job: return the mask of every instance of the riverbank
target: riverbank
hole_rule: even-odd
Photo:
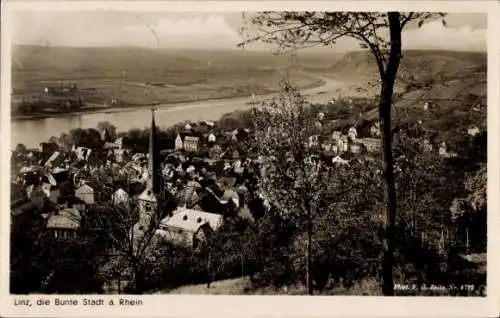
[[[159,104],[155,103],[137,104],[125,104],[118,107],[114,107],[102,105],[92,104],[94,106],[88,106],[75,111],[55,111],[35,113],[27,115],[11,115],[11,121],[25,121],[52,118],[60,118],[84,115],[95,113],[107,113],[133,111],[148,108],[154,106],[158,108],[168,108],[181,107],[189,105],[195,105],[199,103],[214,102],[232,100],[237,101],[248,100],[251,98],[246,95],[240,94],[234,94],[234,95],[218,98],[193,99],[189,99]],[[316,81],[310,84],[300,87],[301,90],[313,90],[324,86],[328,83],[322,78],[318,78]],[[260,99],[266,99],[279,91],[271,91],[265,94],[255,95]]]

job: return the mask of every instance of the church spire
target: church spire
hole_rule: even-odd
[[[160,190],[160,172],[159,165],[160,167],[157,139],[157,135],[154,115],[155,113],[155,109],[154,107],[151,109],[152,113],[152,119],[150,133],[149,147],[148,170],[149,177],[148,182],[148,187],[153,190],[154,194],[159,194]]]

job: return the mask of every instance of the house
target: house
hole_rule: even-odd
[[[314,135],[309,137],[309,141],[308,146],[310,147],[314,147],[319,145],[319,137],[318,135]]]
[[[372,125],[370,129],[370,133],[372,137],[380,137],[380,124],[379,122],[375,122],[374,125]]]
[[[439,155],[444,156],[446,156],[447,152],[446,146],[446,142],[443,141],[440,146],[439,151]]]
[[[342,165],[348,165],[349,162],[346,160],[345,160],[339,156],[337,156],[332,159],[332,163]]]
[[[48,159],[45,163],[45,166],[48,167],[53,167],[58,165],[62,162],[63,158],[63,156],[59,151],[55,151]]]
[[[342,137],[337,140],[338,153],[340,153],[348,151],[348,140],[347,136],[340,136]]]
[[[222,148],[218,145],[214,145],[209,151],[209,155],[210,159],[215,160],[216,160],[220,159],[223,154]]]
[[[360,153],[361,151],[361,144],[357,143],[350,143],[349,146],[350,151],[353,153]]]
[[[473,125],[471,126],[470,126],[468,130],[468,134],[471,136],[475,136],[479,134],[480,132],[479,128],[477,126]]]
[[[125,149],[119,148],[115,149],[113,149],[113,154],[116,162],[121,163],[123,163],[125,159],[125,154],[126,156],[128,152]]]
[[[73,146],[73,151],[76,153],[78,160],[83,161],[87,161],[92,151],[91,149],[84,147],[77,147]]]
[[[156,233],[174,244],[191,247],[196,246],[198,242],[206,240],[207,237],[217,231],[223,222],[223,217],[219,214],[205,212],[181,207],[175,210],[172,216],[166,218],[161,221],[159,230]]]
[[[208,137],[208,142],[211,143],[215,143],[216,141],[216,136],[212,133],[210,133]]]
[[[331,144],[331,152],[335,154],[339,152],[339,149],[338,144]]]
[[[357,136],[357,131],[355,127],[351,127],[348,132],[348,138],[352,140],[353,141],[355,141]]]
[[[341,138],[342,134],[340,131],[334,131],[332,134],[332,139],[335,141],[339,140]]]
[[[121,188],[119,188],[113,193],[112,198],[113,205],[117,206],[118,205],[123,204],[127,204],[129,201],[129,196],[126,191]]]
[[[223,194],[221,198],[221,201],[224,203],[228,203],[226,202],[232,201],[236,207],[237,209],[240,205],[240,200],[239,196],[235,190],[231,189],[226,189]]]
[[[75,192],[75,196],[87,204],[94,204],[95,200],[94,199],[94,189],[87,184],[84,183],[83,185],[78,188]]]
[[[423,144],[423,150],[426,152],[432,152],[433,148],[433,146],[429,140],[428,139],[424,139]]]
[[[181,136],[178,134],[175,140],[175,150],[181,150],[185,147],[184,146]]]
[[[184,139],[184,150],[188,152],[197,152],[198,150],[199,137],[190,136],[186,136]]]
[[[332,144],[328,143],[324,143],[323,142],[322,147],[325,152],[331,152],[332,150]]]
[[[363,138],[359,140],[364,146],[368,152],[374,152],[379,151],[381,144],[381,143],[380,139],[376,138]]]
[[[77,233],[80,228],[81,222],[81,216],[79,211],[75,208],[65,208],[59,211],[54,211],[49,217],[47,221],[47,229],[53,233],[54,237],[58,239],[71,238],[77,238]]]

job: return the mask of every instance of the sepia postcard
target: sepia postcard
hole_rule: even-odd
[[[101,317],[105,316],[192,317],[352,317],[487,317],[499,315],[499,149],[500,5],[493,1],[319,1],[193,2],[145,1],[8,1],[2,3],[1,195],[2,215],[0,314],[9,317]]]

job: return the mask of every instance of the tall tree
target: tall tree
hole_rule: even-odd
[[[249,25],[243,27],[243,33],[246,39],[240,46],[253,42],[259,41],[276,45],[278,53],[305,47],[334,45],[339,38],[351,38],[359,42],[361,48],[369,50],[377,65],[380,81],[379,116],[382,147],[382,159],[385,184],[387,212],[386,218],[385,252],[382,271],[384,295],[394,295],[393,264],[396,212],[396,195],[393,164],[392,147],[391,112],[394,87],[402,54],[402,32],[408,25],[415,24],[419,27],[431,19],[444,18],[445,13],[410,12],[404,13],[394,12],[258,12],[248,17]]]
[[[309,116],[305,101],[296,88],[285,82],[281,84],[283,93],[277,98],[265,103],[263,108],[255,117],[255,134],[257,150],[263,159],[263,171],[260,181],[260,186],[263,192],[276,207],[280,218],[287,220],[291,220],[297,225],[298,235],[305,234],[306,274],[306,283],[308,294],[313,294],[312,249],[313,222],[319,210],[330,210],[337,202],[336,198],[340,196],[338,190],[333,187],[333,174],[336,169],[330,169],[321,158],[321,148],[314,138],[322,132],[316,125],[313,117]],[[350,189],[342,189],[342,193],[347,193]]]

